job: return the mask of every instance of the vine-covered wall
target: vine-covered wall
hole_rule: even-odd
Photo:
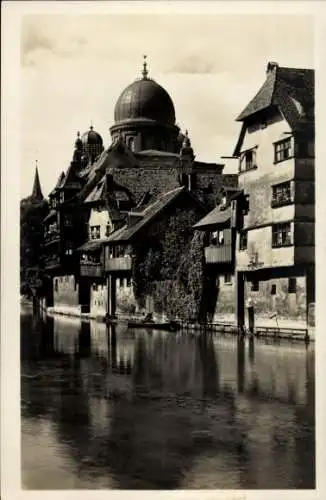
[[[217,298],[216,278],[212,279],[206,271],[204,255],[204,234],[200,232],[194,232],[192,228],[202,215],[196,207],[187,205],[181,208],[171,209],[169,213],[164,215],[148,230],[146,239],[134,245],[134,250],[132,272],[133,290],[139,309],[147,310],[150,304],[151,311],[158,315],[163,314],[169,318],[178,318],[186,321],[201,322],[207,320],[207,314],[213,316]]]

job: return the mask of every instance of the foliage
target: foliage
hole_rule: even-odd
[[[194,210],[179,210],[166,219],[159,221],[151,231],[151,242],[147,239],[134,248],[135,252],[133,258],[133,280],[135,297],[140,307],[144,307],[146,298],[149,294],[153,298],[155,311],[159,313],[165,312],[171,318],[178,318],[189,321],[200,322],[205,321],[208,314],[214,314],[217,295],[216,282],[215,278],[206,273],[204,253],[204,233],[200,232],[193,233],[192,227],[198,218]]]
[[[49,211],[48,203],[44,200],[36,203],[29,198],[22,200],[20,207],[20,267],[21,289],[21,293],[25,295],[32,295],[33,291],[42,289],[44,279],[41,261],[43,238],[43,232],[42,221]]]

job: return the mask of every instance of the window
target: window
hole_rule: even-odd
[[[288,285],[288,293],[296,293],[296,278],[289,278]]]
[[[272,227],[272,247],[275,248],[292,245],[292,229],[290,221],[289,223],[285,223],[275,224]]]
[[[57,292],[58,292],[58,281],[57,277],[54,281],[54,291]]]
[[[93,284],[92,287],[93,291],[97,291],[98,289],[98,285],[97,284]]]
[[[99,225],[97,226],[91,226],[90,229],[90,235],[91,239],[100,239],[100,227]]]
[[[129,276],[127,279],[127,287],[130,287],[131,285],[131,279]]]
[[[111,222],[108,222],[106,228],[106,236],[109,236],[113,230],[113,227]]]
[[[134,137],[128,137],[127,140],[127,144],[128,148],[132,151],[135,151],[135,144]]]
[[[228,273],[224,275],[224,283],[227,284],[232,284],[232,275],[229,273]]]
[[[211,237],[210,242],[211,240],[211,245],[215,245],[222,246],[224,243],[224,231],[222,230],[218,230],[211,233]]]
[[[256,168],[256,149],[251,149],[242,153],[242,155],[240,161],[240,172],[242,172]]]
[[[241,232],[240,230],[239,241],[239,250],[245,250],[247,249],[248,237],[248,233],[246,230],[242,230]]]
[[[290,138],[285,139],[274,144],[274,162],[277,163],[286,160],[291,157],[293,156],[293,150],[292,137],[288,137]]]
[[[276,284],[272,284],[271,287],[271,295],[276,295]]]
[[[71,227],[73,226],[72,217],[71,215],[65,215],[64,219],[64,223],[65,227]]]
[[[65,250],[65,255],[72,255],[73,253],[73,246],[71,241],[67,241],[66,243]]]
[[[292,203],[291,182],[289,181],[290,182],[286,182],[276,185],[272,186],[272,201],[271,206],[273,207],[277,207],[285,205]]]
[[[119,287],[123,287],[123,278],[119,278]]]
[[[63,203],[64,201],[64,192],[61,192],[60,195],[60,203]]]
[[[259,282],[258,280],[254,280],[253,282],[252,280],[251,290],[254,291],[259,291]]]

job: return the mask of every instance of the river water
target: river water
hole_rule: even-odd
[[[102,324],[59,317],[34,319],[26,310],[21,316],[21,404],[22,426],[22,487],[28,489],[174,489],[201,488],[226,489],[264,489],[315,488],[314,346],[287,342],[277,344],[265,341],[241,342],[234,337],[203,336],[159,331],[128,330],[125,325],[107,328]]]

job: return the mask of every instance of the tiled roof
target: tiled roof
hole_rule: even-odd
[[[314,70],[280,67],[276,65],[267,71],[266,80],[258,92],[238,117],[236,121],[242,121],[274,104],[279,107],[292,128],[295,128],[303,115],[313,115],[314,101]]]
[[[173,153],[164,151],[154,150],[143,150],[138,153],[135,154],[136,157],[147,156],[168,157],[179,158],[179,156],[177,153]]]
[[[75,170],[75,165],[72,161],[69,167],[66,174],[60,185],[60,189],[67,188],[72,188],[79,189],[81,188],[81,184],[80,180],[79,180]]]
[[[162,195],[153,203],[141,212],[137,213],[139,216],[139,221],[134,224],[130,226],[126,225],[120,229],[114,232],[108,237],[107,241],[113,242],[124,241],[128,241],[141,229],[145,226],[151,221],[165,208],[173,201],[178,197],[180,193],[186,189],[183,187],[179,187]]]
[[[106,190],[105,187],[105,177],[103,177],[95,186],[85,199],[84,202],[86,203],[90,203],[98,201],[100,201],[104,198]]]
[[[103,238],[105,239],[100,239],[92,240],[88,241],[79,247],[78,246],[77,251],[87,251],[96,250],[100,248],[101,248],[102,244],[107,241],[107,238]]]
[[[213,210],[197,223],[192,228],[197,229],[220,224],[224,224],[230,220],[231,214],[231,209],[232,208],[228,207],[224,210],[220,210],[222,209],[218,206],[213,209]]]

